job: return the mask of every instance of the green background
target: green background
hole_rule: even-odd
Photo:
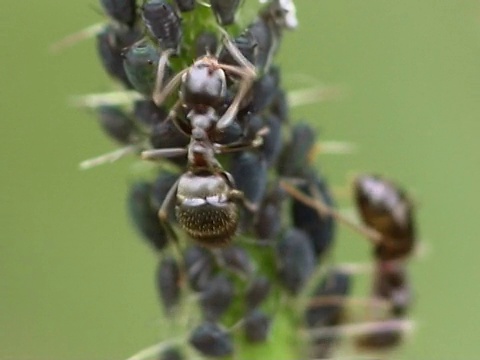
[[[77,170],[79,161],[115,148],[104,138],[91,115],[67,105],[69,95],[110,90],[111,86],[97,61],[92,39],[54,56],[47,51],[50,43],[102,18],[92,9],[93,0],[66,2],[48,0],[5,2],[0,17],[1,64],[0,69],[0,153],[2,169],[0,184],[0,359],[91,360],[122,359],[157,341],[162,330],[161,313],[153,286],[154,256],[138,239],[126,219],[125,194],[132,163],[127,160],[85,172]],[[404,359],[478,359],[480,322],[478,254],[480,250],[478,213],[480,174],[479,118],[480,114],[480,0],[298,0],[299,30],[286,36],[279,57],[285,73],[282,80],[289,90],[322,84],[341,85],[344,90],[342,99],[294,109],[293,118],[305,118],[322,129],[324,139],[348,140],[359,145],[358,153],[348,156],[322,155],[319,160],[332,183],[343,187],[352,173],[363,171],[379,172],[397,180],[410,189],[419,205],[420,236],[429,251],[412,262],[412,277],[416,291],[416,302],[412,316],[418,323],[417,330],[397,357]],[[368,245],[357,236],[344,229],[338,242],[337,261],[368,261]]]

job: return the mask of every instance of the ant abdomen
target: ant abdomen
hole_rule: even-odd
[[[230,199],[230,195],[232,188],[226,179],[220,174],[215,174],[199,176],[190,172],[182,175],[178,184],[176,214],[178,222],[187,233],[191,237],[202,245],[208,247],[214,247],[228,244],[236,231],[239,217],[237,204]]]

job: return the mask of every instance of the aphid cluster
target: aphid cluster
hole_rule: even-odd
[[[355,183],[355,201],[364,225],[353,225],[338,212],[326,179],[314,166],[317,141],[315,132],[308,124],[291,122],[286,92],[282,89],[280,68],[275,63],[275,57],[285,31],[297,27],[294,0],[263,0],[256,17],[244,23],[239,22],[242,1],[146,0],[138,4],[133,0],[102,0],[101,4],[110,20],[105,24],[91,28],[96,35],[98,55],[107,73],[126,90],[112,97],[104,96],[83,103],[94,108],[102,129],[123,148],[82,163],[87,168],[131,154],[156,163],[129,188],[128,207],[134,225],[159,256],[156,280],[160,300],[167,319],[173,323],[189,319],[183,333],[171,334],[174,345],[159,348],[160,359],[187,359],[192,354],[211,357],[255,358],[249,347],[277,347],[279,340],[272,328],[282,315],[289,322],[288,345],[299,357],[325,358],[331,356],[343,335],[342,328],[350,321],[345,314],[352,296],[353,271],[327,262],[334,242],[337,221],[346,222],[364,233],[374,244],[374,276],[372,295],[372,327],[357,334],[355,338],[359,345],[372,349],[392,347],[398,343],[404,331],[400,323],[391,322],[404,318],[410,303],[410,289],[406,272],[406,259],[412,252],[416,236],[411,202],[395,185],[381,178],[368,175],[359,177]],[[375,306],[375,299],[381,299],[382,307]]]

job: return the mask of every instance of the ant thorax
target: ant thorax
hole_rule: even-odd
[[[195,107],[195,105],[200,104],[206,106],[217,107],[223,105],[226,95],[226,77],[224,71],[218,67],[218,62],[211,57],[206,56],[196,61],[182,79],[181,93],[182,99],[187,106]]]
[[[192,129],[202,129],[203,131],[207,132],[215,125],[219,118],[218,114],[212,107],[208,107],[202,108],[200,106],[197,106],[188,113],[186,117],[190,122]],[[199,137],[203,137],[203,134],[198,134]],[[192,130],[192,137],[194,135]]]

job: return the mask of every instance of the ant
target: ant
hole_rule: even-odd
[[[237,203],[243,205],[248,211],[256,212],[255,206],[245,199],[243,192],[236,189],[234,180],[230,173],[224,170],[214,154],[241,150],[261,146],[264,129],[260,130],[254,140],[249,142],[240,142],[224,145],[212,142],[207,130],[215,119],[209,118],[204,114],[196,114],[192,120],[193,127],[191,131],[190,142],[186,148],[173,148],[142,151],[142,159],[155,160],[187,154],[187,171],[176,181],[167,194],[158,213],[159,218],[168,231],[172,233],[171,227],[168,221],[168,210],[172,204],[176,202],[175,210],[177,219],[182,228],[195,240],[200,244],[206,247],[219,247],[229,244],[237,228],[239,217]]]

